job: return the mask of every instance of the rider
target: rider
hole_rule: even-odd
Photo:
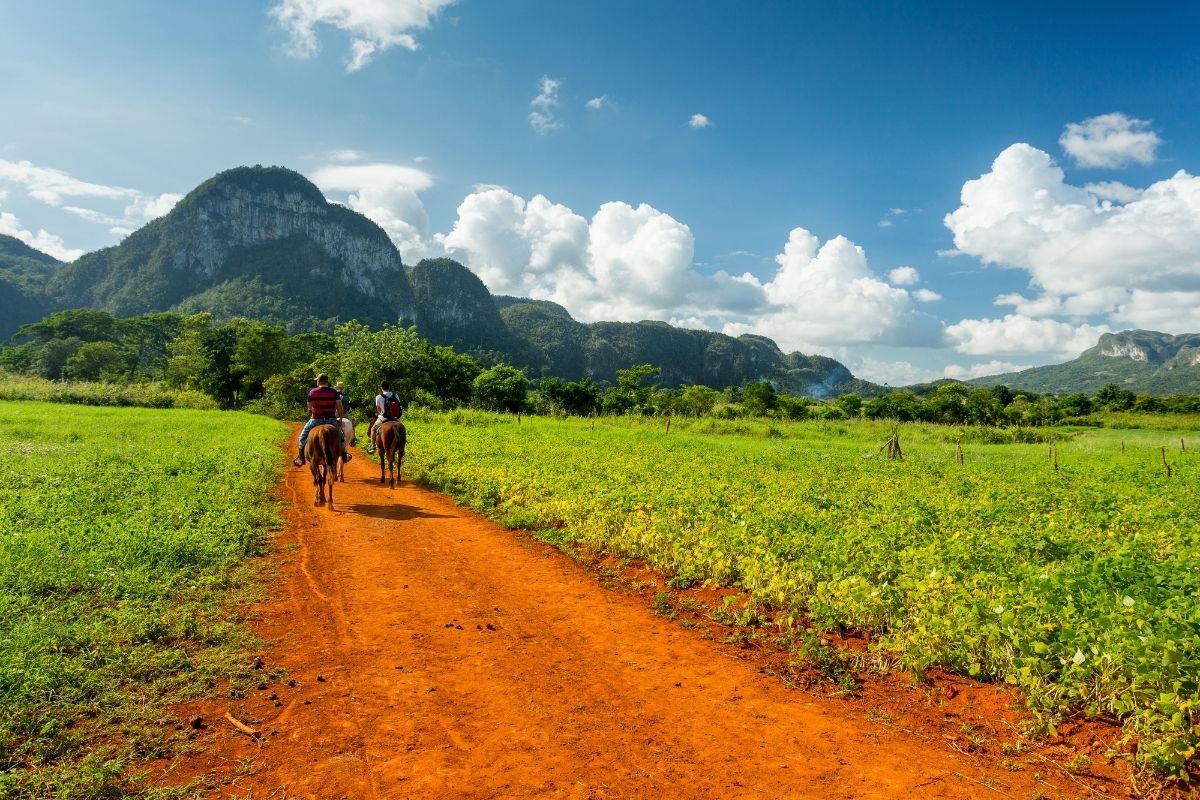
[[[299,441],[299,455],[293,462],[294,466],[303,466],[305,462],[305,448],[310,431],[315,426],[325,424],[334,425],[342,441],[343,462],[351,460],[351,456],[346,450],[344,432],[340,423],[344,413],[343,405],[336,391],[329,386],[329,378],[324,372],[317,376],[317,386],[309,391],[307,400],[310,412],[310,416],[301,433]]]
[[[371,421],[368,431],[368,446],[373,452],[374,448],[374,431],[376,427],[384,422],[398,419],[402,413],[398,397],[391,389],[390,384],[386,379],[380,382],[380,392],[375,399],[376,416]]]
[[[338,396],[342,404],[343,414],[349,420],[350,401],[348,395],[345,391],[344,382],[338,381],[335,386]],[[352,436],[351,446],[356,445],[356,438]]]

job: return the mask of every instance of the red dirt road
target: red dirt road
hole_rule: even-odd
[[[1033,765],[1009,772],[990,759],[954,751],[947,736],[868,721],[863,706],[787,688],[732,646],[716,643],[653,613],[640,596],[603,588],[585,568],[558,552],[457,507],[448,498],[406,483],[394,490],[377,485],[377,465],[360,453],[337,488],[334,511],[313,508],[309,471],[289,469],[285,480],[286,528],[278,536],[278,576],[255,614],[255,630],[268,642],[262,675],[269,685],[240,700],[207,701],[192,708],[207,720],[194,753],[175,759],[165,780],[176,784],[199,774],[217,781],[212,796],[264,798],[939,798],[1067,797],[1094,793],[1051,768],[1037,781]],[[261,744],[238,732],[220,717],[227,710],[263,731]]]

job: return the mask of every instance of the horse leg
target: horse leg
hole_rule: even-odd
[[[323,479],[320,472],[321,466],[314,461],[310,461],[310,469],[312,474],[315,491],[315,497],[314,506],[319,507],[324,504],[324,494]]]
[[[336,466],[329,468],[327,474],[326,481],[328,485],[328,509],[332,512],[334,503],[334,488],[337,478],[337,467]]]
[[[379,441],[376,448],[380,459],[380,484],[384,483],[386,479],[386,471],[387,449],[385,444],[383,441]]]

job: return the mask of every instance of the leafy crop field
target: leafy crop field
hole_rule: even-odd
[[[643,559],[683,581],[704,580],[743,588],[758,602],[780,611],[782,623],[870,631],[876,665],[920,674],[931,666],[1019,686],[1047,726],[1067,712],[1117,717],[1138,737],[1141,762],[1160,772],[1182,774],[1200,739],[1200,492],[1200,440],[1175,431],[1102,429],[1015,431],[910,424],[898,428],[905,460],[887,460],[878,450],[892,430],[882,423],[677,422],[667,434],[661,420],[516,418],[460,412],[406,417],[411,437],[406,475],[442,489],[509,525],[535,529],[551,540]]]
[[[160,719],[166,702],[204,689],[210,680],[230,674],[248,642],[241,627],[222,616],[222,607],[240,587],[239,568],[246,556],[261,552],[277,512],[266,499],[279,476],[279,442],[287,429],[277,421],[245,414],[196,411],[98,408],[31,402],[0,402],[0,653],[0,797],[106,798],[121,795],[139,760],[159,754],[163,745]]]

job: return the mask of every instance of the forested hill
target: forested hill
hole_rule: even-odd
[[[120,243],[63,264],[8,237],[0,237],[0,335],[7,339],[20,324],[37,321],[52,310],[93,307],[123,317],[161,311],[211,312],[218,321],[240,316],[281,325],[290,333],[331,330],[340,321],[355,319],[375,327],[385,323],[415,324],[423,338],[473,354],[485,363],[507,362],[525,369],[530,376],[614,381],[617,370],[645,362],[663,368],[662,385],[700,383],[719,388],[767,378],[785,391],[822,397],[848,391],[874,394],[879,387],[855,379],[842,364],[829,358],[782,353],[770,339],[674,328],[661,322],[582,324],[554,304],[519,298],[494,298],[474,273],[452,259],[428,259],[408,268],[385,232],[365,216],[328,200],[306,177],[285,168],[255,166],[224,171],[194,189],[167,214],[131,234]]]
[[[1200,392],[1200,334],[1172,335],[1148,330],[1130,330],[1104,334],[1095,346],[1087,350],[1077,359],[1061,364],[1038,367],[1016,372],[975,379],[970,383],[987,387],[1005,385],[1012,389],[1024,389],[1041,393],[1065,394],[1079,392],[1094,393],[1107,384],[1114,383],[1129,391],[1159,395]]]
[[[39,319],[52,309],[45,296],[45,287],[61,263],[51,256],[31,247],[11,236],[0,234],[0,340],[8,338],[22,323]]]

